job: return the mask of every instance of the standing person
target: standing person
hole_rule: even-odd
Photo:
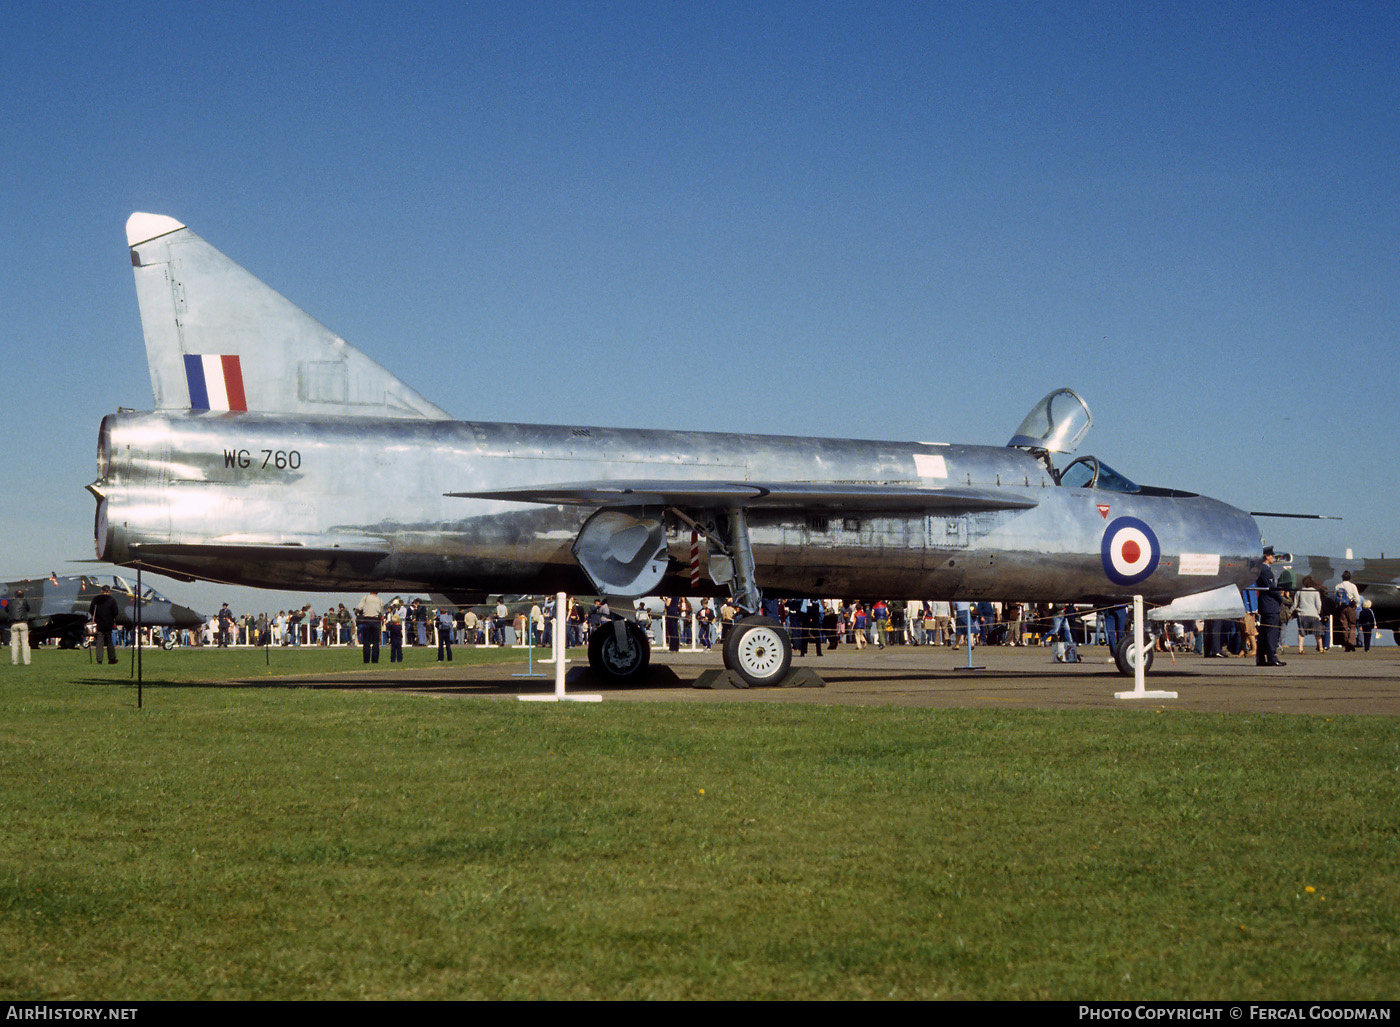
[[[1298,653],[1303,654],[1305,641],[1307,635],[1312,635],[1317,652],[1323,652],[1321,633],[1321,592],[1314,578],[1308,576],[1303,579],[1302,586],[1297,595],[1298,631]]]
[[[978,626],[980,644],[987,645],[992,642],[992,629],[996,621],[996,614],[992,603],[987,600],[978,600],[975,610]]]
[[[504,602],[504,597],[500,596],[496,607],[494,631],[496,636],[496,644],[502,647],[506,645],[506,629],[509,623],[509,613],[508,608]]]
[[[1351,571],[1344,571],[1334,597],[1337,618],[1341,621],[1342,647],[1345,652],[1352,652],[1356,650],[1356,632],[1358,616],[1361,601],[1359,591],[1352,581]]]
[[[1242,594],[1245,610],[1244,616],[1239,623],[1241,627],[1243,638],[1243,645],[1239,655],[1246,656],[1258,653],[1258,628],[1259,624],[1258,607],[1258,593],[1251,589],[1243,589]]]
[[[1021,607],[1019,603],[1009,602],[1003,607],[1003,616],[1006,627],[1006,644],[1014,646],[1020,645],[1021,633]]]
[[[924,644],[934,645],[938,644],[937,623],[932,601],[921,601],[922,611],[921,625]]]
[[[229,637],[234,625],[234,616],[226,601],[218,613],[218,647],[226,649],[229,645]]]
[[[871,608],[871,616],[874,621],[872,640],[878,648],[883,649],[886,644],[888,626],[889,610],[884,600],[878,599]]]
[[[1103,610],[1104,631],[1110,652],[1116,654],[1120,641],[1126,636],[1127,616],[1126,606],[1120,605]]]
[[[680,644],[693,647],[693,608],[688,598],[680,597]]]
[[[924,644],[925,638],[923,623],[923,602],[917,599],[907,600],[905,615],[909,644],[917,646]]]
[[[816,657],[822,657],[823,633],[823,618],[824,610],[822,602],[816,598],[809,598],[804,601],[805,607],[803,613],[804,655],[806,639],[810,638],[815,643]]]
[[[13,597],[9,600],[8,607],[10,619],[10,637],[12,665],[18,665],[22,656],[23,664],[28,667],[31,663],[30,632],[29,620],[32,616],[31,607],[22,589],[17,589]]]
[[[363,662],[378,664],[381,636],[381,621],[384,609],[382,601],[376,591],[371,591],[361,599],[360,603],[356,605],[355,611],[363,648]]]
[[[678,652],[680,647],[680,623],[682,606],[680,597],[671,597],[664,600],[665,604],[665,615],[664,619],[668,650],[673,653]]]
[[[1264,548],[1261,571],[1254,587],[1257,593],[1260,621],[1256,654],[1256,665],[1261,667],[1268,666],[1282,666],[1287,665],[1278,659],[1277,651],[1281,632],[1280,614],[1286,597],[1277,585],[1272,568],[1275,557],[1273,546]]]
[[[713,627],[715,616],[713,609],[709,606],[709,598],[702,598],[700,608],[697,612],[699,639],[699,644],[707,650],[711,650],[713,643]]]
[[[585,622],[583,612],[576,599],[570,599],[569,603],[566,628],[568,637],[567,642],[568,647],[579,647],[583,642],[583,629]]]
[[[441,663],[444,659],[444,650],[446,655],[446,662],[452,662],[452,649],[453,633],[455,625],[452,612],[446,608],[439,608],[437,615],[438,641],[438,651],[437,660]]]
[[[421,599],[414,599],[412,609],[414,622],[416,627],[417,645],[424,646],[428,645],[427,633],[428,609]]]
[[[652,619],[644,601],[638,600],[635,604],[635,622],[647,637],[649,645],[654,643],[651,633]]]
[[[804,611],[805,605],[805,600],[793,598],[783,602],[783,610],[786,615],[788,624],[787,631],[792,649],[795,655],[806,657],[807,649],[807,638],[803,627],[805,619]]]
[[[389,636],[390,656],[390,663],[403,662],[403,647],[405,627],[405,613],[401,600],[396,599],[388,611],[387,622]]]
[[[97,632],[98,663],[102,662],[103,649],[105,648],[107,660],[110,664],[117,664],[116,652],[112,637],[119,611],[117,602],[111,594],[111,585],[103,585],[100,594],[91,601],[89,613]]]
[[[1358,615],[1358,628],[1364,651],[1368,653],[1371,646],[1373,633],[1377,623],[1375,615],[1372,609],[1372,604],[1371,600],[1364,600]]]
[[[1074,621],[1078,613],[1076,606],[1071,603],[1065,603],[1056,616],[1055,640],[1058,645],[1057,659],[1063,662],[1079,662],[1076,644],[1073,631]]]
[[[930,605],[934,613],[935,629],[935,644],[951,646],[954,644],[954,629],[951,602],[946,600],[933,600]]]
[[[1218,619],[1207,619],[1205,623],[1203,649],[1203,655],[1208,658],[1226,658],[1229,654],[1224,650],[1223,641],[1225,621]]]
[[[727,640],[732,630],[733,623],[739,611],[733,604],[730,598],[726,598],[720,610],[721,632],[721,643]]]

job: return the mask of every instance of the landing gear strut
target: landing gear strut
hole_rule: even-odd
[[[761,615],[761,594],[756,583],[754,562],[744,508],[732,507],[727,510],[727,538],[723,539],[733,570],[729,584],[735,605],[748,616],[735,620],[723,647],[724,667],[737,673],[752,687],[778,685],[787,675],[792,665],[792,647],[788,635],[776,621]]]

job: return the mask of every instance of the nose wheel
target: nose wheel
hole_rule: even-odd
[[[1120,640],[1115,653],[1115,662],[1120,673],[1127,675],[1134,675],[1139,657],[1137,647],[1131,634],[1127,634]],[[1145,659],[1144,673],[1150,671],[1153,661],[1154,649],[1154,639],[1149,635],[1144,637],[1143,647],[1145,651],[1142,655]]]

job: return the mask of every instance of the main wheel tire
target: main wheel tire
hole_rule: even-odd
[[[735,623],[731,634],[724,647],[724,656],[727,667],[739,675],[752,687],[777,685],[787,674],[791,667],[792,657],[791,643],[787,634],[777,622],[765,617],[756,616]]]
[[[1133,636],[1126,633],[1120,641],[1114,654],[1115,662],[1120,673],[1127,675],[1135,675],[1137,653]],[[1149,637],[1144,637],[1145,658],[1144,673],[1150,672],[1154,656],[1154,641]]]
[[[619,648],[613,623],[605,622],[595,630],[589,640],[588,651],[590,667],[596,672],[620,683],[632,683],[644,676],[650,664],[650,644],[644,632],[633,623],[627,621],[625,627],[629,648],[625,651]]]

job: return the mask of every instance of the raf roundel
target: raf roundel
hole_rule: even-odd
[[[1130,517],[1119,517],[1108,525],[1102,538],[1101,553],[1103,567],[1110,580],[1119,585],[1132,585],[1145,580],[1157,569],[1160,556],[1160,545],[1152,529],[1143,521]]]

